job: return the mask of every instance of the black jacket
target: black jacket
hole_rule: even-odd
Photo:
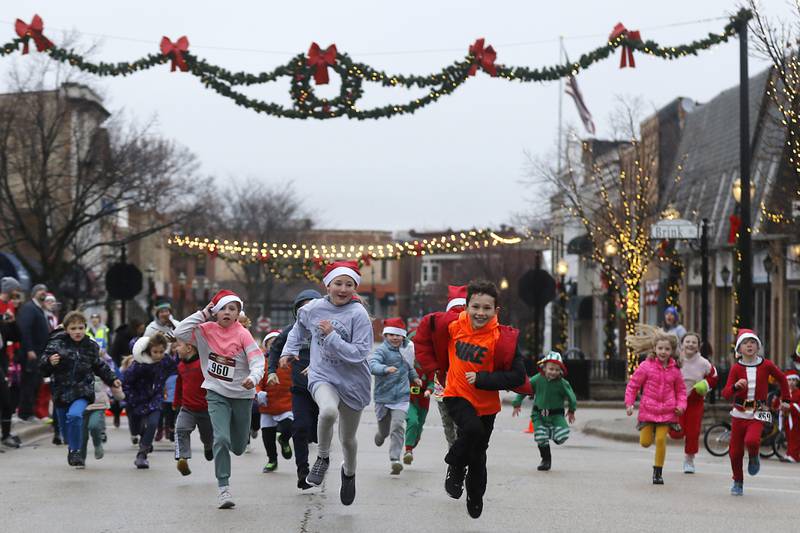
[[[47,345],[50,332],[50,328],[46,317],[42,308],[41,308],[32,301],[27,301],[19,310],[16,317],[17,323],[20,333],[23,355],[30,351],[35,352],[39,357]]]
[[[99,352],[99,346],[89,336],[85,336],[79,343],[74,342],[65,331],[59,331],[53,335],[45,348],[40,360],[40,366],[42,373],[46,376],[53,376],[51,381],[53,400],[56,405],[65,406],[78,399],[85,399],[91,404],[94,400],[94,374],[99,377],[110,387],[116,379],[116,375],[100,357]],[[49,360],[50,356],[57,353],[62,357],[57,365],[53,366]]]
[[[310,343],[299,350],[299,360],[291,360],[292,368],[292,386],[290,390],[300,392],[308,392],[308,377],[301,372],[307,368],[310,362]],[[279,361],[283,348],[294,325],[294,322],[284,328],[280,334],[273,342],[270,348],[268,356],[268,372],[273,373],[277,371]]]
[[[477,373],[475,384],[475,388],[486,390],[512,390],[523,385],[526,379],[525,364],[525,360],[521,350],[520,344],[522,341],[521,335],[517,342],[515,353],[511,365],[511,369],[506,371],[495,371],[491,372],[483,371]]]

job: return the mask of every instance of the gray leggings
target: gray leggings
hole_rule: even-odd
[[[398,409],[387,409],[382,419],[378,420],[378,434],[382,440],[388,436],[390,439],[389,456],[391,461],[398,461],[404,445],[406,412]]]
[[[362,411],[354,410],[342,402],[335,387],[326,383],[320,383],[315,389],[313,396],[319,408],[318,430],[318,455],[323,458],[329,458],[333,433],[333,427],[338,415],[339,423],[339,438],[343,453],[345,475],[350,476],[354,475],[356,470],[356,463],[357,443],[356,434]]]

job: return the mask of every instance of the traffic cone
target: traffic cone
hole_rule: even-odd
[[[534,428],[532,420],[531,421],[530,419],[528,428],[525,431],[524,429],[524,433],[529,434],[534,433]]]

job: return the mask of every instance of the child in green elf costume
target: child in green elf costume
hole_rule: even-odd
[[[561,354],[556,351],[552,351],[539,362],[540,372],[529,379],[534,393],[534,403],[531,416],[534,427],[534,438],[539,448],[542,460],[537,469],[541,471],[548,471],[551,467],[551,453],[549,443],[550,439],[558,445],[562,444],[568,439],[570,431],[568,423],[574,423],[577,404],[575,395],[570,384],[564,377],[567,373]],[[524,395],[518,394],[513,403],[513,416],[519,416]],[[565,402],[569,403],[565,417]]]

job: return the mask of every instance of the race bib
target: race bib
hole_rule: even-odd
[[[768,423],[772,423],[772,413],[768,411],[764,410],[758,410],[754,412],[754,418],[762,422]]]
[[[207,367],[207,371],[209,375],[223,381],[232,382],[235,368],[235,359],[229,358],[212,353],[210,353]]]

